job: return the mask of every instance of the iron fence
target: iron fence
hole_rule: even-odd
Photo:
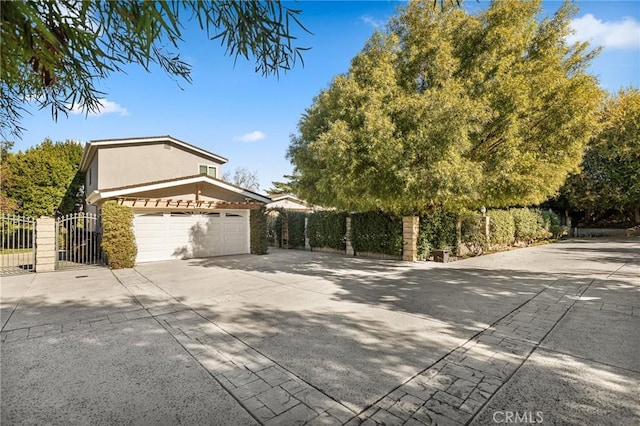
[[[57,218],[56,223],[56,247],[57,253],[56,270],[69,269],[81,267],[88,265],[103,265],[103,256],[100,247],[100,219],[98,215],[89,213],[75,213]]]
[[[0,274],[4,275],[29,272],[35,272],[35,243],[36,219],[24,216],[0,213]]]

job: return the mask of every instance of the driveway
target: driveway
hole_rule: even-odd
[[[640,378],[640,238],[574,240],[469,259],[447,264],[385,261],[299,251],[274,250],[266,256],[239,256],[142,264],[133,269],[116,271],[97,269],[2,277],[1,424],[376,424],[483,424],[504,423],[637,424],[640,419],[637,391]]]

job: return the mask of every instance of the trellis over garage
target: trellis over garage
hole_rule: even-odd
[[[249,210],[260,208],[272,200],[267,197],[216,178],[227,159],[168,136],[158,137],[106,140],[87,143],[80,170],[85,173],[88,196],[86,200],[88,208],[99,210],[105,201],[112,200],[132,208],[134,213],[134,231],[138,248],[137,262],[165,260],[180,258],[205,257],[233,254],[244,254],[250,252]]]

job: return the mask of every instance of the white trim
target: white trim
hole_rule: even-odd
[[[245,196],[264,203],[269,203],[271,200],[267,197],[231,185],[205,175],[200,176],[160,183],[143,184],[138,186],[113,190],[93,191],[86,199],[89,204],[93,204],[103,199],[115,198],[141,192],[169,188],[176,186],[201,182],[209,183],[213,185]]]

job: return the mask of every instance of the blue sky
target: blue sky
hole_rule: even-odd
[[[290,134],[295,132],[300,116],[320,91],[329,85],[333,77],[348,70],[350,61],[361,49],[375,28],[384,25],[402,3],[393,1],[330,1],[320,2],[303,1],[289,5],[303,10],[302,21],[313,34],[300,33],[300,45],[312,48],[304,54],[304,67],[299,64],[291,71],[276,78],[256,74],[252,63],[227,57],[217,41],[209,41],[196,22],[186,30],[185,41],[180,50],[181,57],[193,66],[193,83],[176,82],[158,69],[150,74],[137,67],[129,67],[126,74],[114,74],[97,86],[106,93],[102,113],[86,117],[83,113],[59,117],[57,123],[52,120],[49,110],[33,110],[33,115],[25,115],[22,124],[27,129],[20,140],[15,142],[14,150],[23,150],[41,142],[47,137],[56,140],[72,139],[84,142],[94,139],[165,135],[170,135],[228,158],[227,170],[243,167],[256,172],[263,190],[268,190],[273,180],[282,180],[282,175],[291,173],[292,167],[285,157]],[[599,78],[601,86],[612,93],[629,86],[640,87],[640,0],[623,1],[578,1],[579,12],[572,22],[577,32],[574,37],[604,47],[601,55],[594,61],[590,71]],[[562,3],[558,1],[548,1],[543,3],[544,13],[553,13]],[[469,8],[485,7],[487,3],[466,2]]]

